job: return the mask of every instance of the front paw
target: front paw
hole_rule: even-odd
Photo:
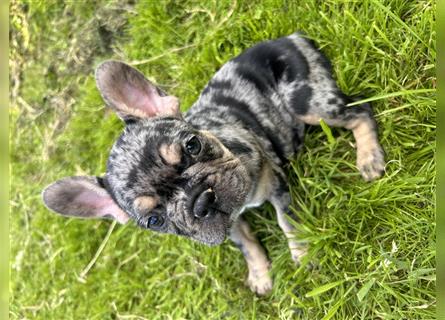
[[[360,151],[357,155],[357,166],[364,180],[369,181],[379,178],[383,175],[385,166],[384,155],[382,148],[380,146],[376,146],[376,147]]]
[[[273,282],[271,277],[270,276],[268,271],[264,273],[252,272],[250,272],[246,281],[247,284],[251,290],[253,292],[260,296],[263,296],[269,294],[272,289]]]

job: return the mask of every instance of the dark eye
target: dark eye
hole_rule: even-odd
[[[196,155],[200,153],[201,149],[201,144],[199,140],[196,136],[193,136],[192,138],[188,140],[185,146],[186,149],[188,153],[192,155]]]
[[[162,217],[154,215],[152,216],[150,216],[147,221],[147,226],[148,228],[159,227],[163,224],[163,220]]]

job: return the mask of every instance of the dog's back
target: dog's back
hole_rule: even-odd
[[[306,114],[312,106],[323,105],[333,102],[342,104],[344,95],[339,91],[331,75],[330,62],[307,40],[296,33],[290,36],[261,43],[249,49],[223,66],[214,76],[203,91],[199,99],[185,116],[188,121],[202,128],[210,130],[229,145],[242,140],[244,130],[249,130],[254,132],[262,146],[277,164],[281,164],[300,148],[303,137],[304,123],[297,118]],[[232,130],[226,130],[229,125]],[[235,126],[239,130],[233,130]]]

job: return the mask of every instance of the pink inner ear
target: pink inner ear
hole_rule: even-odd
[[[89,190],[82,192],[77,196],[75,200],[90,208],[92,213],[92,217],[103,217],[109,215],[122,224],[124,224],[129,220],[129,216],[122,210],[117,206],[111,197],[107,194],[100,194],[95,191]]]
[[[99,212],[100,216],[105,216],[109,214],[110,215],[116,220],[120,223],[123,224],[127,223],[129,219],[129,216],[123,211],[111,200],[112,203],[105,205],[99,209]]]
[[[103,97],[109,106],[116,110],[119,116],[124,119],[128,117],[144,118],[148,118],[156,116],[174,116],[179,115],[179,103],[178,99],[172,96],[163,96],[160,90],[144,77],[142,73],[130,66],[118,61],[107,61],[98,66],[96,73],[96,77],[97,85]]]
[[[138,111],[142,111],[146,117],[152,117],[161,115],[165,116],[178,114],[179,110],[179,102],[177,98],[173,96],[159,96],[155,89],[148,86],[148,85],[143,88],[126,83],[121,89],[119,93],[121,97],[119,100],[124,102],[126,111],[131,113],[131,109],[136,109],[135,116],[140,115]]]

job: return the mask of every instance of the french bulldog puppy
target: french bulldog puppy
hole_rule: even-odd
[[[116,61],[104,61],[96,70],[97,85],[105,102],[126,124],[124,131],[114,144],[109,155],[106,173],[103,177],[81,176],[64,178],[48,186],[43,193],[43,200],[48,208],[63,215],[85,218],[111,217],[121,223],[133,220],[142,228],[184,236],[211,246],[220,244],[228,237],[240,248],[247,262],[249,271],[247,282],[252,291],[260,295],[268,293],[272,287],[272,280],[269,274],[270,263],[264,250],[241,215],[247,208],[260,206],[268,200],[275,208],[279,225],[288,238],[292,259],[297,263],[306,250],[295,239],[294,227],[288,218],[290,199],[284,167],[302,145],[305,125],[318,125],[321,118],[330,126],[342,127],[352,130],[356,141],[357,153],[357,167],[366,181],[381,177],[385,165],[383,151],[378,140],[376,123],[369,105],[346,107],[350,99],[340,91],[332,77],[330,62],[310,41],[297,33],[289,36],[258,44],[222,66],[203,90],[199,98],[185,114],[181,114],[178,99],[167,94],[149,81],[138,71],[126,64]]]

